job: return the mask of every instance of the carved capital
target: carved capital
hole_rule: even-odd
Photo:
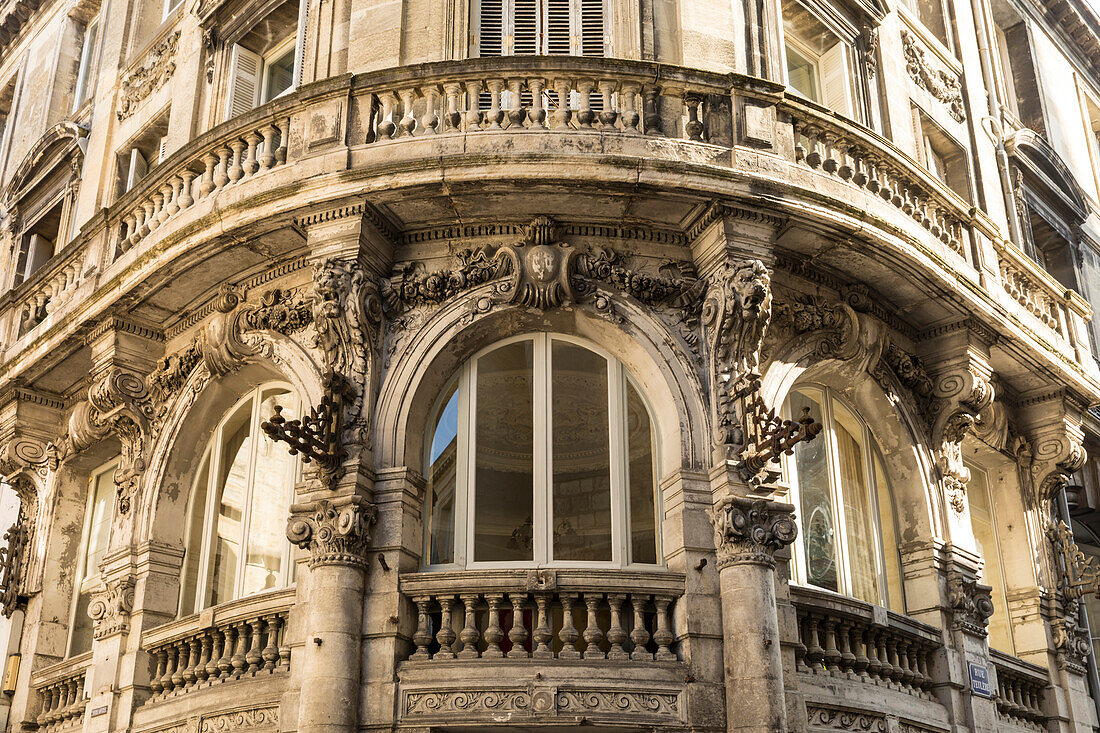
[[[792,543],[798,535],[797,527],[794,521],[794,506],[757,498],[727,495],[712,509],[707,510],[712,523],[719,569],[738,564],[758,564],[774,567],[774,551]]]
[[[953,571],[948,578],[948,601],[952,610],[954,628],[981,637],[986,636],[988,620],[994,612],[990,586],[979,583],[977,579]]]
[[[376,507],[361,497],[355,495],[331,500],[324,499],[304,504],[293,504],[287,530],[287,537],[294,545],[311,550],[310,566],[341,565],[360,567],[366,570],[368,563],[366,552],[371,540],[371,529],[376,517]]]
[[[1050,622],[1052,635],[1058,663],[1061,668],[1079,675],[1084,675],[1087,670],[1088,659],[1092,651],[1092,646],[1088,631],[1077,622],[1075,613],[1063,618],[1054,619]],[[1072,606],[1076,608],[1076,602]]]
[[[107,581],[105,588],[93,597],[88,607],[88,615],[94,622],[93,637],[98,640],[116,634],[128,631],[130,614],[133,607],[135,586],[133,578],[128,577],[120,579]]]
[[[1084,466],[1087,456],[1084,446],[1084,433],[1082,427],[1083,404],[1064,389],[1059,388],[1048,392],[1035,393],[1021,397],[1017,406],[1018,424],[1028,441],[1031,451],[1031,477],[1040,502],[1048,503],[1068,484],[1072,476]]]

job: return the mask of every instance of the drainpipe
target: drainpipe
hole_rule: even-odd
[[[982,125],[995,145],[995,154],[1008,221],[1010,239],[1017,248],[1024,252],[1024,241],[1020,229],[1019,214],[1014,196],[1008,157],[1004,144],[1003,107],[998,95],[989,43],[988,15],[982,0],[971,0],[972,14],[975,20],[975,24],[983,83],[986,89],[989,111],[990,115],[981,120]],[[987,121],[992,126],[986,129]]]
[[[1089,662],[1087,666],[1089,690],[1095,706],[1098,718],[1100,720],[1100,675],[1097,668],[1097,660],[1092,643],[1093,636],[1090,628],[1088,615],[1083,602],[1078,607],[1078,624],[1088,635],[1090,640],[1089,651]],[[1067,525],[1071,525],[1071,521],[1069,507],[1065,489],[1063,488],[1059,493],[1058,512]]]

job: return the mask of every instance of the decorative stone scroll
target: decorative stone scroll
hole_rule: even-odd
[[[790,505],[757,498],[728,495],[719,501],[716,507],[707,510],[713,526],[719,569],[736,564],[758,564],[774,567],[774,552],[792,543],[797,536],[797,528],[793,516],[794,508]]]
[[[935,385],[934,425],[932,435],[937,467],[942,478],[945,494],[952,509],[961,514],[965,509],[965,496],[970,473],[963,462],[962,445],[967,434],[973,431],[981,413],[992,404],[995,395],[991,379],[992,371],[983,357],[970,352],[962,362],[938,374]]]
[[[365,570],[368,566],[366,552],[371,540],[371,528],[376,518],[376,507],[358,495],[352,495],[329,500],[325,499],[291,506],[291,515],[287,528],[287,537],[293,544],[311,550],[310,568],[328,565],[347,565],[361,567]]]
[[[176,30],[155,45],[139,67],[125,74],[120,81],[121,93],[121,101],[117,116],[118,120],[122,121],[132,115],[143,101],[167,82],[173,75],[176,67],[175,59],[180,37],[180,30]]]
[[[1055,619],[1050,622],[1057,660],[1060,667],[1077,674],[1084,675],[1087,670],[1089,656],[1092,652],[1092,644],[1088,630],[1082,627],[1078,622],[1079,605],[1076,601],[1068,604],[1066,617]]]
[[[246,730],[259,729],[279,730],[279,705],[270,705],[262,707],[251,708],[202,717],[199,727],[199,733],[229,733]]]
[[[983,637],[987,635],[988,619],[995,613],[991,593],[991,587],[978,582],[976,578],[968,577],[954,571],[948,578],[948,598],[953,614],[953,624],[955,628],[974,635]]]
[[[947,106],[952,117],[958,122],[965,122],[966,116],[959,76],[940,69],[935,69],[925,56],[925,50],[917,39],[906,30],[901,30],[907,72],[916,84],[927,91],[935,98]]]
[[[93,597],[88,607],[88,615],[94,622],[93,636],[96,640],[118,633],[122,633],[129,629],[129,619],[134,603],[135,582],[131,577],[107,581],[105,589]]]
[[[813,726],[815,730],[820,729],[843,731],[856,731],[874,733],[887,733],[888,729],[887,722],[884,716],[875,713],[861,712],[811,705],[807,705],[807,718],[809,725]]]

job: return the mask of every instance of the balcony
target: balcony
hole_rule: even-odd
[[[566,195],[585,195],[613,221],[645,214],[648,226],[683,238],[685,225],[712,201],[739,200],[796,221],[820,219],[836,230],[860,231],[876,243],[857,255],[881,270],[893,268],[909,284],[921,282],[920,302],[927,302],[930,287],[964,300],[959,306],[1024,340],[1040,360],[1056,359],[1072,367],[1083,381],[1098,378],[1083,325],[1092,312],[1083,299],[1063,287],[1008,243],[990,220],[882,137],[811,103],[794,99],[772,82],[635,61],[564,57],[518,57],[433,63],[329,79],[300,89],[206,132],[178,150],[81,230],[81,234],[34,277],[0,300],[8,360],[24,352],[48,353],[52,338],[76,331],[75,313],[98,312],[138,286],[163,289],[166,304],[186,301],[202,283],[168,275],[179,263],[200,262],[210,271],[258,268],[291,256],[299,242],[298,221],[322,209],[369,202],[389,210],[377,226],[400,247],[434,228],[453,226],[456,207],[471,222],[499,218],[501,212],[546,206]],[[864,271],[850,260],[845,271]]]
[[[1045,701],[1045,691],[1049,684],[1047,671],[1042,668],[998,651],[991,649],[990,654],[997,676],[997,689],[994,699],[999,719],[1006,728],[1016,728],[1026,730],[1044,730],[1047,718],[1043,710]]]
[[[33,722],[43,733],[58,733],[62,731],[79,730],[83,726],[88,695],[86,689],[86,673],[92,662],[90,652],[65,660],[42,669],[32,675],[31,686],[39,700],[39,712]]]

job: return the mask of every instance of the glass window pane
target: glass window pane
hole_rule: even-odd
[[[243,586],[238,594],[243,596],[280,586],[283,573],[283,559],[286,541],[284,531],[289,500],[289,490],[295,459],[283,444],[274,442],[264,434],[257,442],[257,451],[250,503]],[[297,419],[296,401],[291,393],[284,389],[265,391],[259,409],[259,420],[263,422],[272,418],[275,405],[282,406],[282,415],[288,420]]]
[[[631,559],[634,563],[653,564],[657,562],[656,535],[655,481],[651,425],[648,412],[639,394],[628,380],[626,386],[626,405]]]
[[[967,490],[973,532],[985,564],[982,573],[982,582],[992,588],[991,594],[994,606],[994,614],[989,620],[989,642],[991,647],[1010,654],[1015,653],[1007,607],[1007,600],[1002,572],[1002,567],[988,480],[986,472],[968,466],[971,475]]]
[[[112,513],[112,505],[114,489],[113,477],[115,469],[113,467],[98,474],[94,479],[93,494],[89,532],[84,561],[84,579],[99,575],[99,563],[108,546]]]
[[[816,64],[805,55],[788,45],[785,49],[789,86],[803,96],[811,100],[820,102],[818,87]]]
[[[69,651],[69,656],[76,656],[91,650],[93,634],[93,622],[87,613],[91,598],[91,591],[78,594]]]
[[[552,348],[553,503],[552,507],[553,555],[554,560],[597,561],[612,561],[608,389],[608,365],[604,358],[585,348],[554,340]]]
[[[805,558],[807,583],[835,591],[839,591],[835,529],[826,451],[827,440],[818,439],[808,442],[797,443],[794,450],[794,461],[797,477],[801,519],[801,533]],[[812,416],[823,416],[821,397],[819,391],[804,389],[792,393],[790,399],[790,414],[799,415],[804,408],[809,408]]]
[[[220,458],[221,463],[216,488],[219,499],[218,514],[216,518],[216,542],[210,604],[215,605],[235,598],[237,568],[239,560],[243,511],[247,493],[248,468],[252,442],[250,434],[252,400],[240,407],[224,426],[221,433]]]
[[[293,82],[294,58],[295,52],[293,46],[279,57],[268,62],[265,71],[265,95],[264,102],[272,100],[290,89]]]
[[[207,502],[209,478],[209,452],[202,461],[193,490],[189,520],[189,533],[186,551],[181,589],[180,615],[188,615],[196,611],[195,604],[202,546],[204,538],[204,516]]]
[[[863,427],[846,407],[834,400],[833,405],[835,435],[838,453],[839,475],[846,531],[848,563],[851,579],[851,592],[854,597],[873,603],[881,603],[877,559],[877,538],[875,531],[865,468],[865,447],[863,443]]]
[[[431,436],[428,476],[428,492],[430,507],[428,530],[429,538],[428,564],[452,563],[454,559],[455,494],[457,469],[458,396],[457,385],[452,386],[444,407],[439,414]]]
[[[477,364],[476,433],[474,529],[474,557],[476,561],[533,560],[533,341],[523,341],[503,346],[480,358]]]
[[[878,510],[887,590],[887,603],[890,609],[900,613],[906,613],[901,567],[900,542],[893,494],[884,467],[884,463],[877,445],[873,451],[873,459]]]

